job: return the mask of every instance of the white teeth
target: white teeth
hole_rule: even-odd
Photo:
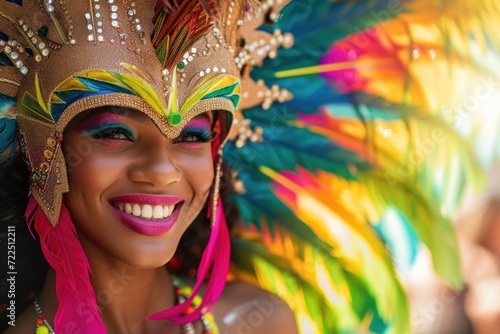
[[[153,218],[158,219],[160,219],[164,217],[163,211],[163,207],[159,205],[155,205],[153,209]]]
[[[132,207],[130,203],[125,203],[124,208],[125,206],[125,210],[124,211],[129,214],[133,213],[132,212]],[[120,207],[118,208],[121,210],[123,210]]]
[[[145,204],[147,205],[143,205],[141,215],[141,217],[145,218],[150,219],[152,218],[153,210],[151,205]]]
[[[135,216],[141,216],[141,209],[139,205],[138,204],[134,204],[133,207],[132,214]]]
[[[170,206],[163,206],[162,209],[164,218],[165,217],[166,217],[170,216],[171,212],[170,210]]]
[[[141,205],[139,204],[123,203],[118,202],[113,204],[120,210],[138,217],[141,217],[147,219],[163,219],[169,217],[173,212],[175,208],[175,205],[164,205],[166,206],[157,205],[153,206],[149,204],[145,204]]]

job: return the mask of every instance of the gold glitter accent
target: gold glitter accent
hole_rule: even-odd
[[[44,153],[45,158],[49,160],[53,157],[53,152],[49,150],[45,150]]]
[[[214,98],[200,101],[193,106],[189,111],[183,114],[181,122],[175,126],[171,126],[168,122],[166,118],[159,114],[148,104],[140,97],[133,95],[121,93],[114,93],[112,94],[94,95],[78,100],[66,108],[57,125],[57,130],[62,132],[69,122],[77,115],[83,111],[93,109],[104,106],[112,106],[129,108],[140,111],[147,115],[158,128],[162,134],[171,139],[178,137],[184,127],[192,118],[203,113],[214,110],[225,110],[234,114],[234,108],[232,102],[225,98]]]
[[[212,201],[211,222],[211,226],[212,228],[215,224],[215,220],[217,212],[217,205],[220,189],[221,170],[222,166],[222,146],[218,150],[216,159],[217,159],[214,181],[211,200]]]
[[[61,148],[61,144],[55,142],[54,138],[50,137],[54,134],[56,123],[48,123],[35,119],[24,114],[18,114],[18,123],[24,139],[30,148],[26,153],[28,159],[27,164],[35,168],[39,168],[45,158],[43,154],[34,154],[32,153],[44,152],[48,146],[55,150],[54,151],[43,189],[38,188],[37,184],[31,183],[30,188],[31,193],[35,198],[53,226],[56,225],[62,205],[62,194],[68,191],[68,184],[64,156]],[[21,129],[32,126],[37,123],[37,130],[35,134],[32,130],[25,132]],[[49,139],[42,141],[38,140],[41,136]],[[38,180],[37,173],[32,175]],[[55,143],[53,147],[49,145]]]
[[[40,165],[40,167],[41,171],[45,173],[48,173],[50,171],[50,167],[48,163],[44,162]]]

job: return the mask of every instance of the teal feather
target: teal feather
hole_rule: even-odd
[[[16,116],[14,112],[15,106],[15,99],[0,94],[0,167],[4,167],[8,166],[12,163],[16,153],[17,143],[17,131]]]

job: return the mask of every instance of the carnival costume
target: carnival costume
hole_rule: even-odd
[[[196,287],[184,303],[149,317],[183,324],[197,319],[220,295],[229,270],[229,239],[218,194],[221,148],[225,140],[224,159],[232,168],[235,192],[231,199],[239,209],[244,225],[233,230],[230,279],[242,279],[279,295],[292,308],[302,333],[359,332],[361,328],[375,332],[405,333],[410,330],[408,306],[394,266],[412,263],[420,239],[432,252],[436,271],[456,288],[461,284],[455,239],[449,219],[466,184],[482,185],[482,167],[498,156],[498,138],[483,135],[487,126],[497,127],[499,103],[481,104],[493,97],[500,66],[498,53],[500,4],[487,0],[480,4],[470,1],[321,1],[317,0],[271,1],[132,1],[124,4],[111,0],[95,0],[86,2],[2,0],[0,10],[0,164],[7,166],[17,153],[22,155],[30,171],[31,196],[26,216],[39,235],[45,257],[56,272],[59,307],[54,323],[55,330],[74,320],[88,333],[105,333],[89,280],[89,266],[61,197],[69,190],[61,144],[64,127],[83,110],[110,105],[132,108],[145,113],[167,138],[175,138],[190,118],[216,109],[222,134],[213,146],[214,162],[218,171],[211,196],[212,233],[198,270]],[[207,292],[194,312],[184,313],[208,274]],[[91,323],[81,321],[81,308],[93,315]],[[66,61],[78,53],[79,61]]]

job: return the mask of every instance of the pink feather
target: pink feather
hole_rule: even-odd
[[[222,202],[219,196],[217,203],[216,215],[208,244],[203,254],[197,275],[197,281],[190,295],[185,302],[163,311],[151,315],[148,319],[155,320],[167,319],[176,324],[183,324],[195,321],[201,318],[202,314],[208,312],[219,297],[223,291],[229,270],[230,254],[230,245],[229,234],[222,206]],[[193,299],[198,292],[205,278],[209,274],[210,268],[211,271],[206,290],[201,303],[192,313],[185,315],[184,311],[190,306]]]
[[[56,291],[58,306],[54,321],[54,329],[58,334],[78,332],[99,334],[106,332],[96,301],[95,293],[89,281],[90,265],[78,239],[76,231],[67,208],[63,204],[58,224],[54,228],[50,223],[33,196],[31,196],[26,211],[26,215],[30,228],[33,224],[40,238],[41,248],[46,259],[56,273]]]

